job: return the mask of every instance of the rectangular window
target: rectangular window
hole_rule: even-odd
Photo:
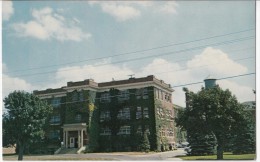
[[[101,111],[100,114],[100,120],[101,122],[105,120],[110,120],[111,119],[110,115],[110,111]]]
[[[138,119],[142,118],[142,111],[141,107],[137,107],[136,115],[136,119]]]
[[[130,119],[130,108],[126,107],[120,110],[119,111],[117,117],[119,119]]]
[[[148,93],[148,89],[146,88],[140,88],[142,89],[137,89],[136,92],[136,99],[140,99],[143,98],[144,99],[148,99],[149,98]]]
[[[148,89],[147,88],[143,88],[143,92],[142,96],[143,94],[143,99],[148,99],[149,98],[148,93]]]
[[[75,121],[80,122],[81,120],[81,114],[77,114],[75,118]]]
[[[58,139],[60,136],[60,130],[53,130],[49,132],[49,138],[52,139]]]
[[[72,97],[72,101],[77,101],[78,99],[78,94],[75,90],[75,92],[73,92]]]
[[[55,115],[57,116],[51,116],[50,120],[50,124],[59,124],[60,122],[60,115]]]
[[[137,129],[137,132],[135,133],[142,135],[143,134],[142,130],[142,126],[140,124]]]
[[[57,107],[60,106],[61,100],[61,98],[53,98],[51,102],[51,104],[53,107]]]
[[[84,101],[84,95],[82,91],[79,93],[79,99],[80,101]]]
[[[102,103],[106,103],[111,101],[110,96],[110,94],[108,93],[103,93],[102,95],[101,93],[100,102]]]
[[[100,133],[100,135],[111,135],[111,129],[108,127],[104,127],[106,128],[101,128]]]
[[[120,129],[118,133],[117,134],[119,135],[130,134],[130,128],[132,127],[128,126],[124,126],[120,127]]]
[[[129,100],[130,96],[129,95],[129,90],[122,90],[124,91],[120,91],[118,97],[119,102],[120,101]]]
[[[148,107],[144,107],[143,112],[143,117],[145,118],[149,118],[149,114]]]

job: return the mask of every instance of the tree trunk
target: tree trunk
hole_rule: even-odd
[[[24,145],[20,143],[19,146],[18,150],[19,148],[18,157],[18,161],[22,161],[23,159],[23,157]]]
[[[217,160],[223,160],[223,145],[222,144],[218,144],[217,149]]]

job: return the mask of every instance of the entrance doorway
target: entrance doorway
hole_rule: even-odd
[[[70,148],[74,148],[75,146],[75,138],[74,137],[70,137]]]
[[[78,138],[75,138],[75,148],[78,148]]]

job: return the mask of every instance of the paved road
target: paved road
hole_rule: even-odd
[[[77,157],[96,158],[101,158],[108,159],[129,161],[134,160],[158,160],[156,161],[162,160],[166,160],[177,161],[182,160],[174,156],[181,155],[186,155],[186,153],[183,149],[179,149],[177,150],[165,152],[155,153],[150,153],[142,155],[137,155],[126,153],[96,153],[78,154],[67,154],[61,156]],[[57,155],[55,156],[60,156],[62,155]]]
[[[24,156],[24,160],[36,161],[37,160],[46,160],[50,161],[55,160],[77,160],[83,159],[81,160],[91,159],[96,160],[94,159],[101,160],[101,159],[108,160],[124,161],[128,161],[139,160],[137,161],[147,160],[151,161],[154,160],[159,161],[163,160],[168,161],[166,160],[174,161],[178,161],[182,159],[176,158],[177,155],[184,155],[187,153],[182,149],[172,151],[155,153],[149,153],[131,152],[101,153],[96,153],[76,154],[68,154],[48,155],[26,155]],[[10,156],[4,156],[4,160],[9,160],[16,161],[17,159],[17,155],[12,155]]]

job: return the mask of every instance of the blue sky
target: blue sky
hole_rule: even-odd
[[[92,78],[98,82],[127,79],[129,74],[135,74],[135,77],[143,77],[149,75],[153,75],[174,86],[189,83],[203,81],[208,75],[218,78],[255,72],[255,3],[251,1],[169,1],[158,2],[152,1],[130,1],[112,2],[78,1],[74,2],[66,1],[61,2],[53,1],[42,2],[25,1],[15,2],[3,2],[2,41],[3,97],[15,89],[30,91],[37,89],[58,88],[66,85],[67,81],[77,81]],[[247,76],[217,81],[224,89],[228,88],[236,95],[240,102],[256,99],[252,91],[255,87],[255,74]],[[184,94],[181,87],[176,87],[173,96],[173,102],[184,107]],[[200,89],[202,84],[187,86],[191,90],[196,91]]]

